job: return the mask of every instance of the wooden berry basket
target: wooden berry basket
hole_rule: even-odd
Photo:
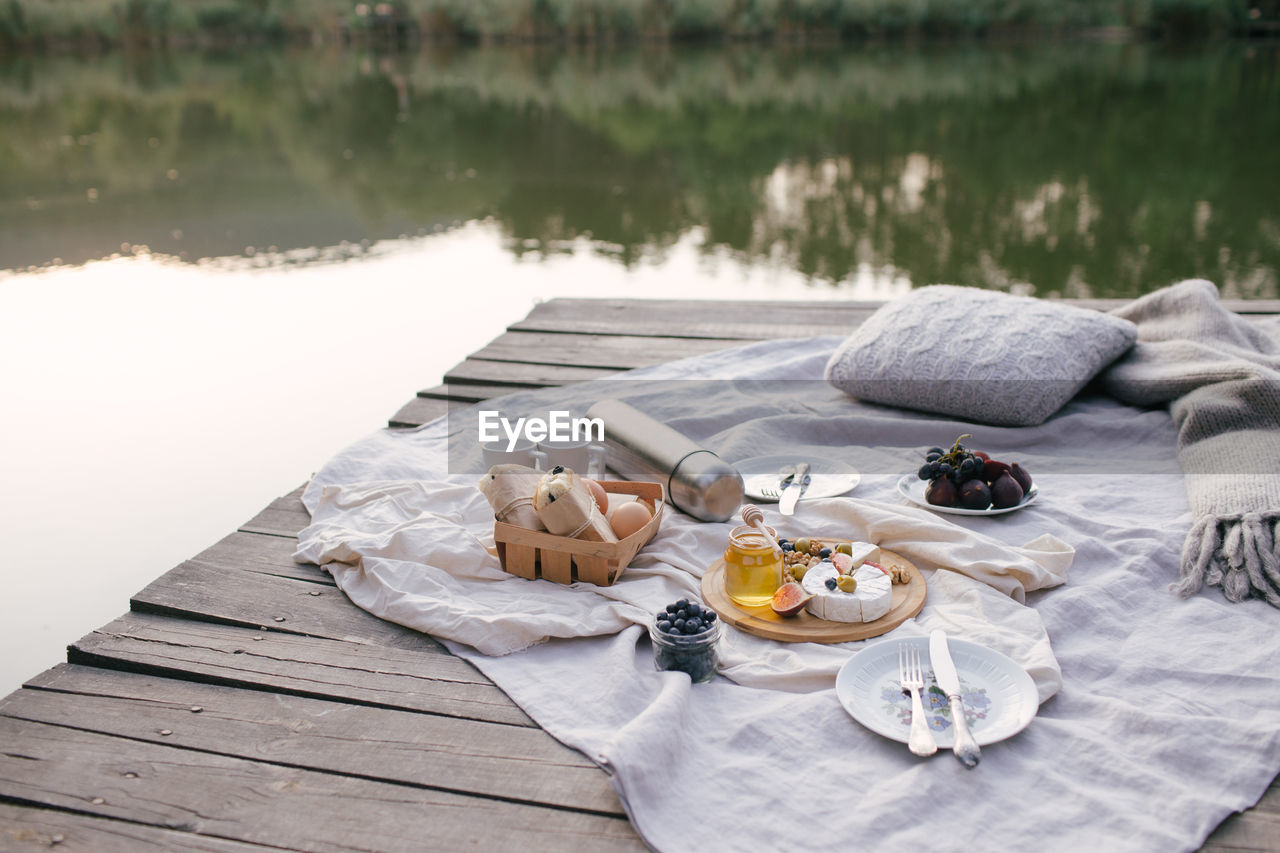
[[[653,516],[642,528],[624,539],[611,543],[589,541],[552,535],[544,531],[535,531],[495,521],[494,532],[495,545],[502,568],[510,574],[529,579],[540,578],[564,584],[582,581],[602,586],[611,586],[642,547],[651,540],[659,528],[663,509],[664,489],[660,483],[600,480],[600,484],[608,494],[632,494],[651,509]]]

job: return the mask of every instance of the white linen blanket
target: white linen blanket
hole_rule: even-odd
[[[1280,766],[1280,652],[1272,639],[1278,615],[1261,600],[1232,605],[1208,595],[1182,601],[1168,592],[1190,516],[1173,451],[1176,433],[1168,415],[1086,396],[1036,428],[983,427],[854,403],[820,379],[838,338],[761,343],[636,373],[644,378],[690,380],[659,388],[613,381],[521,394],[578,408],[634,390],[633,404],[732,460],[782,451],[844,459],[865,472],[853,497],[805,501],[792,520],[767,511],[767,521],[785,532],[866,537],[908,557],[929,574],[929,597],[921,613],[888,636],[921,635],[936,627],[1007,654],[1032,674],[1042,702],[1037,719],[1015,738],[985,748],[982,765],[967,772],[945,751],[925,761],[854,723],[835,698],[834,674],[864,644],[777,644],[729,629],[722,644],[723,678],[693,686],[683,673],[655,673],[643,625],[667,601],[698,594],[698,578],[723,548],[729,524],[699,524],[669,509],[661,531],[612,588],[568,587],[506,576],[490,554],[492,511],[475,486],[479,471],[449,474],[446,446],[451,424],[443,420],[412,432],[379,432],[343,451],[318,474],[303,495],[314,523],[300,534],[297,560],[323,563],[353,602],[379,616],[429,632],[479,667],[546,730],[605,766],[641,837],[659,850],[971,849],[982,850],[1193,850],[1223,817],[1256,801]],[[894,488],[898,474],[918,467],[922,448],[951,441],[961,432],[976,432],[969,445],[1025,463],[1043,493],[1039,503],[1007,516],[950,521],[905,504]],[[742,384],[745,380],[788,380],[784,386]]]

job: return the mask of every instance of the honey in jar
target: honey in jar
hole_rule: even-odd
[[[774,593],[782,583],[783,570],[782,555],[774,539],[767,538],[754,527],[745,525],[734,528],[730,533],[728,545],[724,553],[725,571],[724,575],[726,592],[737,605],[748,607],[768,605]],[[772,537],[775,531],[767,528]]]

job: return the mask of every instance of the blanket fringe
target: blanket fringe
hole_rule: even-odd
[[[1238,602],[1250,597],[1261,597],[1273,606],[1280,607],[1280,554],[1276,551],[1280,540],[1280,512],[1227,516],[1209,516],[1201,518],[1192,528],[1185,541],[1181,561],[1180,580],[1169,588],[1183,598],[1193,596],[1204,585],[1221,587],[1227,600]]]

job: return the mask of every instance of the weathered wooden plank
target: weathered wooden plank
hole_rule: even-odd
[[[603,368],[574,365],[561,365],[495,361],[469,358],[448,371],[443,378],[445,383],[474,384],[497,384],[507,386],[519,386],[532,388],[563,385],[609,377],[617,373],[619,368]]]
[[[723,349],[746,342],[741,340],[662,337],[644,337],[612,334],[598,335],[515,331],[505,333],[471,355],[471,359],[597,368],[628,369],[658,364]]]
[[[250,572],[277,577],[288,578],[322,586],[334,587],[333,578],[317,565],[308,563],[299,564],[292,559],[297,547],[296,532],[292,537],[276,535],[235,531],[198,554],[187,562],[207,564],[232,574],[239,572]]]
[[[759,340],[829,334],[846,334],[877,309],[881,302],[782,302],[693,300],[557,299],[538,304],[526,318],[508,326],[509,331],[718,339]]]
[[[527,386],[491,384],[448,383],[417,391],[417,396],[432,399],[442,399],[472,403],[479,402],[510,393],[530,390]]]
[[[1278,774],[1256,805],[1241,813],[1231,816],[1218,826],[1206,841],[1201,853],[1225,853],[1239,851],[1251,853],[1274,853],[1280,849],[1280,776]]]
[[[627,821],[582,811],[548,808],[259,762],[0,716],[0,797],[229,839],[306,850],[456,850],[466,847],[483,850],[644,850]]]
[[[399,647],[422,648],[434,646],[433,642],[421,634],[375,617],[351,604],[340,591],[300,579],[231,568],[201,561],[187,561],[158,578],[131,599],[131,609],[141,612],[154,612],[247,627],[264,626],[274,630]]]
[[[622,816],[624,812],[604,772],[578,752],[563,745],[539,728],[505,725],[262,692],[62,664],[28,682],[27,687],[0,701],[0,715],[288,766],[339,773],[457,792]]]
[[[425,424],[448,413],[450,404],[445,400],[429,399],[415,396],[401,407],[388,421],[388,426],[394,428],[411,428]]]
[[[296,538],[297,533],[310,524],[310,516],[301,500],[301,496],[305,488],[304,484],[288,494],[274,500],[252,518],[240,526],[241,532]]]
[[[471,665],[449,653],[424,635],[410,632],[421,641],[417,648],[393,648],[382,645],[304,636],[132,612],[74,642],[68,649],[69,662],[280,693],[531,727],[534,723],[501,691]]]
[[[1229,817],[1210,835],[1202,849],[1203,853],[1246,853],[1273,853],[1280,848],[1280,815],[1269,811],[1261,811],[1256,807],[1248,811]]]
[[[98,818],[62,811],[0,803],[0,850],[15,853],[56,848],[59,853],[212,853],[264,853],[272,848],[212,837],[202,836],[123,821]]]

